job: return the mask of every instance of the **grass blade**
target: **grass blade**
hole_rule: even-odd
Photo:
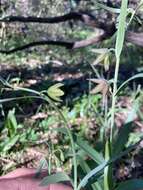
[[[122,88],[129,82],[138,78],[143,78],[143,73],[138,73],[140,74],[137,74],[132,77],[131,77],[123,83],[122,84],[118,89],[116,93],[116,96]]]
[[[104,159],[101,154],[94,149],[88,144],[86,144],[88,143],[84,141],[79,138],[79,140],[77,137],[76,141],[77,145],[86,152],[89,157],[93,159],[96,163],[100,164],[104,162]]]
[[[89,166],[86,162],[87,161],[83,160],[84,159],[80,156],[78,156],[78,158],[80,166],[84,172],[85,173],[89,173],[91,170]],[[92,189],[95,190],[102,190],[101,186],[98,182],[94,182],[96,183],[91,184]]]
[[[104,161],[104,162],[94,169],[92,170],[83,178],[78,186],[77,190],[79,190],[83,187],[85,187],[91,177],[95,176],[107,166],[108,162],[106,161]]]
[[[116,156],[112,158],[108,161],[105,161],[97,167],[92,170],[83,178],[78,186],[77,190],[79,190],[83,187],[85,187],[85,186],[88,182],[90,178],[94,176],[94,177],[98,175],[104,168],[110,164],[111,164],[127,154],[132,150],[138,146],[139,144],[143,139],[143,138],[139,140],[136,144],[132,145],[129,147],[123,152],[122,152]]]
[[[117,36],[116,40],[115,51],[116,58],[118,58],[119,59],[123,46],[125,35],[126,26],[126,22],[127,10],[128,0],[122,0],[121,9],[120,15],[119,18],[119,24],[117,32]]]
[[[123,149],[124,148],[126,143],[127,143],[129,136],[130,133],[133,128],[131,123],[129,123],[125,125],[121,127],[121,128],[118,133],[118,137],[117,135],[116,140],[114,143],[113,151],[114,155],[118,155]]]
[[[54,184],[60,182],[70,181],[71,183],[71,178],[70,180],[69,176],[62,172],[57,173],[46,177],[42,180],[42,181],[40,185],[42,186],[46,186],[50,184]]]

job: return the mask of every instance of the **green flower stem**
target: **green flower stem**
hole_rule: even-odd
[[[67,131],[68,135],[70,139],[72,149],[73,157],[74,173],[74,190],[77,190],[77,163],[76,154],[74,141],[70,130],[70,126],[69,126],[68,122],[61,111],[55,104],[51,99],[46,96],[43,98],[58,112],[61,118],[64,122],[65,127]]]
[[[110,140],[111,144],[113,140],[114,125],[115,117],[115,108],[117,96],[116,97],[117,87],[118,75],[119,71],[120,57],[117,57],[116,60],[115,73],[114,78],[113,89],[112,100],[111,115],[111,125]]]

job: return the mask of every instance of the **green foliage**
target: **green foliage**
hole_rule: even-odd
[[[131,81],[139,78],[143,78],[143,73],[138,73],[140,74],[137,74],[132,77],[131,77],[123,83],[122,84],[118,89],[117,92],[118,94],[120,90]]]
[[[16,131],[18,127],[17,122],[15,116],[15,110],[13,109],[14,110],[10,110],[7,117],[5,124],[5,128],[7,128],[8,132],[8,136],[11,137],[15,135],[16,133]]]
[[[119,18],[119,23],[117,33],[117,35],[115,49],[115,54],[117,59],[121,58],[120,57],[121,52],[123,48],[124,39],[125,35],[126,28],[126,24],[127,10],[128,0],[124,0],[123,2],[122,0],[121,10]]]
[[[37,140],[37,136],[35,131],[34,130],[29,128],[30,129],[24,130],[24,126],[22,124],[18,124],[15,115],[15,109],[12,110],[11,109],[8,113],[6,120],[5,120],[3,128],[1,132],[0,147],[1,153],[5,153],[9,152],[12,148],[16,148],[16,144],[20,144],[17,146],[25,146],[27,142],[32,141],[30,142]],[[6,137],[3,137],[4,136]]]
[[[85,174],[90,172],[91,168],[90,169],[91,163],[90,165],[84,160],[82,156],[78,156],[77,158],[80,166],[82,169],[84,173],[85,176]],[[92,183],[87,185],[91,185],[92,189],[94,190],[98,189],[96,190],[102,190],[102,184],[101,186],[100,182],[96,181],[97,182],[90,182]]]
[[[143,138],[143,134],[139,132],[133,132],[129,134],[128,143],[127,141],[126,147],[130,146],[138,142]]]
[[[118,155],[125,147],[125,144],[128,142],[129,136],[133,129],[132,123],[129,123],[125,125],[118,130],[117,135],[115,139],[113,150],[114,155]]]
[[[104,159],[102,155],[94,149],[86,142],[77,137],[76,141],[75,141],[80,148],[84,150],[86,154],[98,164],[102,164],[100,163],[104,162]]]
[[[70,177],[69,179],[69,175],[68,177],[65,173],[60,172],[55,174],[54,174],[44,178],[41,183],[42,186],[46,186],[50,184],[54,184],[59,182],[63,182],[70,181],[71,183]]]

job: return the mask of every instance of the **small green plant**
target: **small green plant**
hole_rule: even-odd
[[[6,138],[0,140],[2,141],[0,149],[2,150],[0,151],[4,153],[10,150],[18,141],[20,137],[20,135],[18,135],[17,130],[20,126],[17,123],[15,116],[14,110],[10,110],[8,114],[5,122],[4,129],[6,134]],[[4,132],[3,130],[2,132]]]
[[[8,113],[3,126],[1,130],[1,135],[0,142],[1,146],[0,147],[1,153],[5,154],[12,150],[16,145],[18,142],[18,144],[20,143],[19,147],[25,146],[27,144],[25,143],[33,142],[37,140],[37,135],[33,129],[31,128],[25,130],[23,125],[22,124],[18,124],[15,114],[15,109],[11,110]]]

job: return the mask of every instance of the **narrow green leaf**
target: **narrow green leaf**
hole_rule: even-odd
[[[0,99],[0,104],[5,103],[11,101],[20,100],[18,99],[23,99],[23,97],[19,97],[15,98],[10,98]]]
[[[86,162],[87,161],[83,160],[84,159],[80,156],[78,156],[78,158],[80,166],[82,169],[84,173],[89,173],[91,170],[89,166]],[[101,185],[100,186],[99,182],[94,182],[96,183],[91,184],[92,189],[95,190],[102,190]]]
[[[17,126],[17,123],[15,115],[15,110],[13,109],[14,110],[10,110],[8,113],[7,118],[5,124],[5,128],[7,128],[9,137],[11,137],[15,135],[17,128],[18,124]]]
[[[141,140],[134,145],[132,145],[129,147],[123,152],[122,152],[119,154],[115,156],[108,161],[105,161],[101,164],[89,172],[81,181],[78,186],[77,190],[79,190],[83,187],[85,187],[85,186],[88,182],[90,178],[94,176],[94,177],[98,175],[104,168],[110,164],[111,164],[127,154],[132,150],[138,146],[142,139],[139,139]]]
[[[121,11],[119,17],[119,23],[117,33],[116,43],[115,48],[115,52],[116,58],[118,58],[119,59],[123,46],[125,34],[126,28],[126,22],[127,10],[128,0],[122,0],[121,9]]]
[[[117,135],[119,136],[116,137],[116,141],[114,142],[113,149],[114,155],[117,155],[122,151],[126,144],[128,140],[129,136],[130,133],[133,128],[131,123],[129,123],[121,127]]]
[[[12,148],[16,143],[19,139],[21,137],[18,135],[15,136],[9,139],[8,140],[5,144],[3,150],[1,151],[6,152]]]
[[[21,100],[29,98],[31,98],[35,99],[33,98],[40,99],[42,98],[39,96],[23,96],[25,97],[20,97],[10,98],[0,99],[0,104],[1,104],[12,101]]]
[[[116,189],[114,190],[142,190],[143,188],[143,180],[141,179],[132,179],[134,180],[130,180],[120,183]]]
[[[86,186],[90,178],[97,175],[97,173],[98,175],[100,171],[101,171],[107,166],[108,162],[106,161],[103,162],[103,163],[98,166],[94,169],[92,170],[83,178],[78,186],[77,190],[80,190],[81,188]]]
[[[79,138],[76,139],[76,144],[87,153],[88,156],[93,159],[96,163],[100,164],[105,161],[104,160],[104,159],[102,155],[94,149],[88,144],[86,144],[88,143],[84,141]]]
[[[118,89],[116,93],[116,96],[122,88],[129,82],[138,78],[143,78],[143,73],[138,73],[140,74],[137,74],[132,77],[131,77],[123,83],[122,84]]]
[[[42,181],[40,185],[42,186],[46,186],[50,184],[53,184],[61,182],[70,181],[71,183],[71,178],[70,180],[69,176],[62,172],[57,173],[46,177],[42,180]]]

